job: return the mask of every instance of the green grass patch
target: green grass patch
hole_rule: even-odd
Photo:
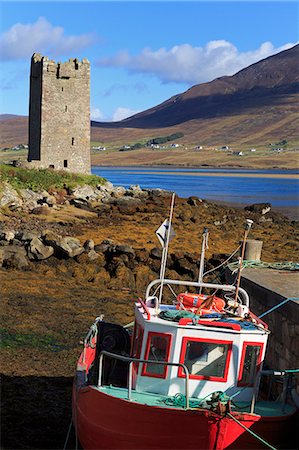
[[[85,185],[95,186],[105,184],[106,180],[104,178],[94,175],[85,175],[72,173],[64,171],[57,171],[49,169],[30,169],[15,167],[10,165],[2,164],[0,166],[0,181],[10,183],[11,186],[16,189],[30,189],[34,191],[56,189],[67,189]]]
[[[65,349],[66,347],[61,344],[52,336],[46,335],[42,335],[35,333],[22,333],[12,332],[4,328],[1,328],[0,331],[1,338],[0,343],[0,349],[12,349],[33,347],[42,350],[57,352]]]

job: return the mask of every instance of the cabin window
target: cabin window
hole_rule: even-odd
[[[243,346],[240,366],[240,370],[238,380],[238,386],[244,386],[253,387],[256,375],[260,367],[261,360],[262,356],[262,352],[263,344],[261,343],[248,342],[244,342]]]
[[[172,335],[153,332],[149,332],[147,342],[145,354],[145,358],[143,358],[147,360],[162,361],[168,361],[169,357],[171,342]],[[147,376],[161,378],[166,378],[167,374],[167,366],[160,364],[143,364],[142,376]]]
[[[180,362],[186,365],[189,371],[190,379],[202,379],[216,381],[226,382],[228,373],[229,365],[232,349],[232,341],[208,340],[197,338],[187,338],[183,338]],[[179,367],[178,374],[179,378],[185,376],[183,369]]]
[[[132,349],[131,354],[132,358],[134,358],[139,359],[141,354],[143,338],[144,331],[142,327],[136,322],[135,323],[133,336],[132,345]],[[134,363],[134,368],[137,374],[138,371],[139,363]]]

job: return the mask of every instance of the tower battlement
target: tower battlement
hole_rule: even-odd
[[[69,170],[73,172],[90,173],[90,62],[84,58],[80,61],[76,58],[71,58],[66,62],[56,62],[35,52],[31,59],[30,89],[29,124],[29,154],[28,159],[34,166],[46,168],[50,167],[61,170]]]

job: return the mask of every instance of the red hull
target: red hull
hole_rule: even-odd
[[[185,411],[172,408],[165,408],[143,405],[114,397],[89,387],[82,388],[77,391],[74,386],[73,401],[73,417],[79,439],[84,450],[99,449],[139,449],[160,449],[186,450],[257,449],[265,449],[264,445],[253,437],[230,418],[220,416],[210,411],[197,409]],[[297,428],[292,428],[292,421],[295,416],[271,417],[262,417],[241,412],[234,416],[244,425],[249,428],[271,444],[283,449],[290,448],[286,442],[286,438]]]

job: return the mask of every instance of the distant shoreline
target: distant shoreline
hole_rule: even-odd
[[[205,173],[205,172],[194,173],[186,172],[170,172],[172,171],[165,172],[161,171],[157,172],[151,172],[150,170],[145,172],[132,171],[132,173],[137,174],[144,174],[149,175],[153,174],[160,175],[165,175],[188,176],[200,176],[217,177],[221,176],[222,177],[231,177],[254,178],[268,178],[289,179],[299,179],[299,174],[274,174],[276,173],[270,174],[246,173],[214,172]]]
[[[91,167],[101,167],[126,169],[130,168],[134,169],[148,169],[149,171],[152,169],[161,169],[161,171],[168,169],[184,169],[188,170],[190,169],[213,170],[224,170],[226,171],[231,170],[232,172],[237,171],[279,171],[290,172],[295,171],[299,176],[299,166],[291,168],[274,166],[272,167],[257,167],[247,166],[249,167],[241,166],[232,166],[202,165],[193,165],[167,164],[129,164],[100,164],[92,163]]]

